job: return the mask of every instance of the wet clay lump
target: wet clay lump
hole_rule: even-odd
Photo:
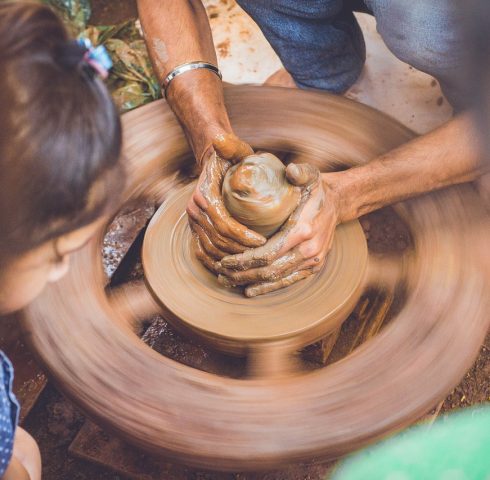
[[[291,214],[298,204],[300,196],[300,189],[290,184],[286,177],[286,167],[276,156],[270,153],[259,153],[246,157],[243,161],[229,169],[225,177],[222,189],[223,199],[226,207],[233,217],[241,223],[263,235],[269,237],[278,230]]]

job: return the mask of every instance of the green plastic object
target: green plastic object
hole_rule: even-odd
[[[484,406],[464,410],[440,419],[431,426],[419,425],[353,455],[342,462],[330,478],[336,480],[490,480],[490,403]]]

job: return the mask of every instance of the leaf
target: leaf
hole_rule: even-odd
[[[112,93],[113,98],[121,113],[126,112],[153,100],[151,96],[144,91],[142,84],[135,82],[130,82],[116,89]]]
[[[144,41],[134,19],[115,25],[95,26],[87,25],[91,13],[90,0],[42,0],[42,2],[50,6],[61,15],[63,21],[73,36],[89,38],[93,45],[104,45],[112,58],[113,64],[107,84],[118,107],[123,111],[127,111],[161,97],[160,85],[154,74],[147,50]]]
[[[107,41],[105,45],[113,59],[114,65],[110,75],[129,82],[136,82],[142,84],[142,91],[153,99],[160,98],[160,88],[157,80],[154,75],[147,51],[143,40],[137,40],[128,44],[122,40],[113,38]]]
[[[110,39],[117,38],[129,42],[141,39],[138,29],[136,28],[134,20],[129,20],[119,24],[102,26],[89,26],[79,35],[89,37],[93,44],[103,44]]]

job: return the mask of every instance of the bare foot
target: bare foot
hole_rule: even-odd
[[[298,88],[291,75],[283,67],[267,78],[263,85],[272,86],[276,86],[290,88]]]

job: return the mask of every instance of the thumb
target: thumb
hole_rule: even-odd
[[[254,152],[250,146],[235,135],[231,133],[224,134],[218,134],[213,140],[213,146],[218,156],[226,160],[236,163],[240,161],[245,157],[253,154]]]
[[[296,164],[292,163],[287,166],[286,171],[286,176],[289,182],[294,185],[300,187],[306,187],[313,184],[318,180],[320,173],[317,167],[306,163],[300,164]]]

